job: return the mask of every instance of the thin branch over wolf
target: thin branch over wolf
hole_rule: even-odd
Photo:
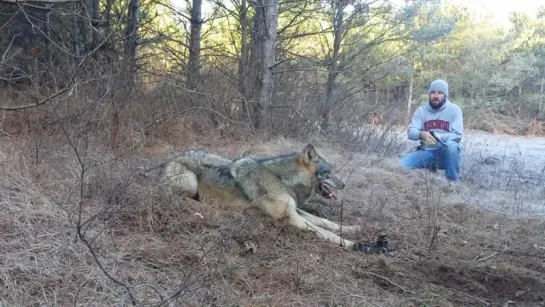
[[[254,205],[276,220],[286,218],[288,223],[300,229],[312,231],[324,239],[351,250],[359,250],[359,243],[344,239],[334,233],[341,230],[340,225],[326,219],[315,216],[298,208],[298,206],[309,200],[316,193],[327,199],[338,199],[335,190],[343,189],[346,185],[332,173],[329,165],[317,152],[313,145],[307,144],[301,152],[260,159],[244,157],[232,160],[209,152],[194,150],[188,151],[171,159],[163,164],[161,180],[169,189],[171,193],[184,195],[197,200],[210,197],[237,205],[245,206]],[[353,233],[359,230],[359,226],[343,226],[342,231],[348,233]]]

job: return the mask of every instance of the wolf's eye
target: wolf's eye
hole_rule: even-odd
[[[330,173],[329,171],[321,171],[319,174],[320,177],[329,177]]]

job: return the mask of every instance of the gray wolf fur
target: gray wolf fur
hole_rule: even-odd
[[[278,220],[286,218],[288,223],[300,229],[314,232],[324,239],[354,251],[358,246],[356,242],[343,239],[333,232],[341,231],[340,225],[326,219],[315,216],[298,208],[298,205],[307,201],[316,193],[327,199],[336,198],[335,190],[344,188],[345,184],[331,173],[330,166],[317,152],[313,145],[307,144],[301,152],[261,159],[245,157],[232,160],[209,152],[194,150],[188,151],[167,161],[163,167],[161,181],[169,188],[171,193],[184,195],[199,200],[210,197],[237,205],[245,206],[252,205],[260,209],[271,217]],[[352,233],[360,229],[360,226],[342,226],[343,232]]]

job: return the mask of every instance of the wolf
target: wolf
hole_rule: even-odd
[[[303,230],[313,232],[323,239],[350,250],[357,250],[359,246],[357,242],[344,239],[335,233],[341,231],[341,226],[329,220],[315,216],[297,207],[317,194],[327,199],[338,199],[336,191],[345,188],[345,183],[332,174],[330,166],[318,153],[312,144],[308,144],[299,152],[266,158],[245,157],[230,159],[207,151],[193,150],[187,151],[165,162],[162,170],[161,181],[172,193],[189,197],[199,201],[209,197],[240,206],[253,205],[275,220],[287,219],[289,224]],[[359,225],[342,226],[343,233],[354,233],[361,229]]]

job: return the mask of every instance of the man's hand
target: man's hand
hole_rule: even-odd
[[[432,145],[437,144],[437,140],[427,131],[421,131],[419,135],[420,139],[424,141],[424,143],[428,145]]]

